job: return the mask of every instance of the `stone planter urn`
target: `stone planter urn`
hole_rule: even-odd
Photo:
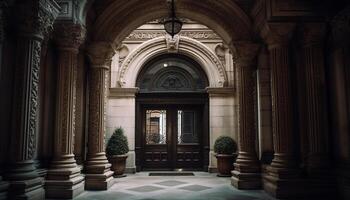
[[[118,177],[122,177],[126,176],[124,174],[126,166],[126,159],[129,157],[125,154],[123,155],[114,155],[109,157],[109,161],[112,165],[111,170],[114,171],[114,176]]]
[[[237,156],[238,155],[231,154],[233,155],[223,154],[216,154],[215,156],[217,159],[217,163],[218,175],[216,176],[223,177],[227,177],[231,176],[231,171],[234,169],[233,164]]]
[[[124,177],[127,175],[123,175],[126,167],[126,160],[128,156],[127,155],[128,151],[129,151],[127,138],[124,134],[124,130],[120,127],[115,130],[108,142],[106,149],[106,153],[109,161],[112,165],[111,170],[115,172],[114,173],[115,177]]]
[[[237,153],[235,153],[237,149],[236,143],[234,141],[231,137],[225,136],[221,136],[215,141],[214,148],[214,152],[216,153],[215,157],[217,158],[217,163],[218,175],[216,176],[222,177],[226,177],[231,176],[231,172],[234,168],[233,164],[237,156]]]

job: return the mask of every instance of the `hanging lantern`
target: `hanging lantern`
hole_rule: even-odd
[[[170,17],[166,18],[164,21],[164,27],[166,32],[173,37],[181,31],[182,27],[183,24],[181,20],[180,20],[176,17],[175,12],[174,0],[171,0],[171,8]]]

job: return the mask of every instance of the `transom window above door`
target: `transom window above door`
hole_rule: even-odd
[[[199,64],[194,61],[186,56],[178,54],[166,54],[153,59],[144,66],[138,77],[137,83],[137,87],[140,89],[140,93],[169,92],[204,92],[206,87],[208,86],[208,80],[205,74],[199,65]]]

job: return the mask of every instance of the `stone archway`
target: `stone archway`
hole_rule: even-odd
[[[187,37],[178,37],[178,44],[175,50],[176,53],[183,54],[188,56],[200,64],[205,72],[209,80],[209,87],[224,87],[228,81],[226,72],[224,67],[217,56],[209,48],[198,41]],[[137,77],[143,66],[150,59],[159,55],[167,53],[171,50],[168,45],[169,40],[165,37],[159,37],[148,41],[144,43],[137,48],[126,57],[124,62],[121,68],[119,76],[117,80],[121,86],[126,88],[135,87]]]
[[[205,4],[196,1],[180,0],[177,3],[177,11],[179,16],[191,19],[203,24],[215,31],[224,41],[229,47],[235,56],[237,76],[237,100],[239,106],[238,117],[239,124],[244,126],[239,126],[238,139],[240,150],[239,156],[236,164],[237,168],[233,182],[238,187],[251,189],[260,187],[260,170],[254,146],[255,140],[255,131],[253,126],[255,119],[253,104],[254,100],[253,90],[255,86],[251,83],[255,82],[253,74],[256,64],[256,56],[259,48],[260,47],[252,42],[253,34],[251,21],[247,15],[237,6],[232,1],[218,2],[208,2]],[[119,46],[122,40],[135,29],[144,23],[167,15],[167,7],[164,1],[160,0],[152,1],[138,1],[132,0],[122,4],[118,1],[111,3],[99,16],[93,24],[91,30],[95,31],[90,35],[92,39],[88,48],[90,52],[96,53],[95,57],[90,57],[93,67],[92,73],[99,73],[98,77],[93,74],[89,75],[96,78],[91,81],[90,89],[94,91],[103,88],[104,94],[100,94],[99,100],[95,101],[97,105],[90,104],[90,110],[96,113],[96,107],[99,107],[98,113],[105,113],[105,105],[101,102],[105,102],[107,82],[107,72],[112,56],[114,52],[113,47]],[[212,80],[212,85],[217,86],[225,86],[225,75],[220,77],[220,67],[218,67],[219,77],[216,73],[212,74],[220,78],[218,83]],[[232,95],[233,91],[219,90],[210,90],[207,92],[221,95],[229,93]],[[101,114],[97,120],[95,115],[89,121],[101,121],[100,125],[104,124],[104,118]],[[206,55],[209,59],[210,63],[220,62],[217,58]],[[105,135],[103,129],[98,135]],[[186,53],[193,57],[188,49]],[[104,160],[103,156],[94,156]],[[217,10],[224,11],[220,13],[215,12]],[[97,97],[90,96],[90,98],[96,99]],[[207,72],[213,69],[208,69]],[[233,16],[229,18],[226,16]]]

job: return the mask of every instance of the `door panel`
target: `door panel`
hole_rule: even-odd
[[[200,108],[191,108],[190,106],[172,105],[163,105],[161,106],[145,106],[142,110],[143,114],[142,125],[143,123],[142,151],[142,168],[145,170],[170,170],[177,169],[200,170],[203,168],[202,127],[202,112]]]
[[[202,165],[201,143],[200,142],[201,134],[199,126],[199,118],[200,114],[199,110],[188,110],[178,109],[177,112],[177,127],[176,134],[177,132],[176,153],[176,168],[197,169],[201,167]]]
[[[167,118],[167,110],[162,109],[156,110],[158,109],[146,109],[143,114],[144,118],[144,134],[143,141],[144,145],[143,158],[144,168],[162,168],[164,169],[169,168],[170,162],[168,150],[168,137],[167,135],[169,131],[168,128],[169,121]]]

